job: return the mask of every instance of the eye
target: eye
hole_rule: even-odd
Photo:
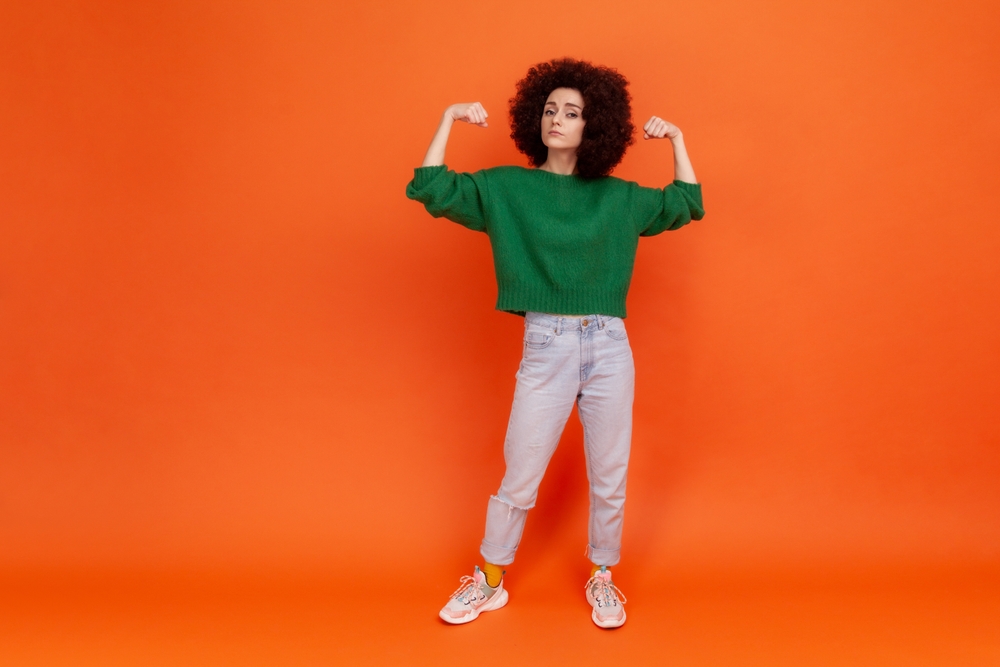
[[[577,114],[573,112],[568,112],[567,115],[567,117],[572,118],[577,118]]]
[[[551,109],[547,109],[544,111],[544,115],[554,115],[555,111]]]

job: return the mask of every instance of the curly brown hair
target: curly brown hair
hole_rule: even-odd
[[[548,149],[542,141],[540,125],[544,106],[549,94],[557,88],[572,88],[579,91],[584,101],[582,116],[585,121],[582,140],[577,152],[577,171],[583,178],[595,178],[609,175],[622,159],[628,147],[634,143],[628,82],[624,76],[611,68],[569,58],[564,58],[538,64],[530,68],[526,76],[516,83],[516,95],[509,100],[511,129],[511,136],[518,150],[526,155],[533,166],[538,167],[546,162]]]

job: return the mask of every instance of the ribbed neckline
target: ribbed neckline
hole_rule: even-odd
[[[528,171],[538,172],[544,174],[551,176],[565,179],[566,178],[580,178],[579,174],[571,174],[567,175],[563,174],[559,174],[545,170],[536,167],[534,168],[524,168]]]
[[[537,168],[520,167],[527,172],[535,172],[542,175],[540,177],[550,180],[551,182],[563,184],[589,184],[602,181],[607,177],[592,179],[586,179],[578,174],[572,174],[568,175],[558,174]]]

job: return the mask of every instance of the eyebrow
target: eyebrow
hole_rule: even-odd
[[[566,103],[565,107],[566,106],[572,106],[578,109],[582,109],[583,108],[579,106],[572,103]],[[552,105],[556,106],[555,105],[557,104],[553,101],[549,101],[545,103],[545,106]]]

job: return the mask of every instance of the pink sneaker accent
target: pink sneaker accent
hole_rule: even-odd
[[[588,581],[585,587],[587,600],[593,608],[592,619],[595,624],[603,628],[616,628],[624,624],[626,616],[623,606],[627,601],[624,595],[614,584],[611,579],[611,572],[602,566]]]
[[[508,593],[503,587],[503,581],[495,588],[491,588],[486,583],[485,576],[477,565],[472,576],[465,575],[461,578],[459,588],[452,594],[451,598],[439,613],[441,619],[452,624],[463,624],[475,620],[481,612],[496,610],[506,605],[508,598]]]

